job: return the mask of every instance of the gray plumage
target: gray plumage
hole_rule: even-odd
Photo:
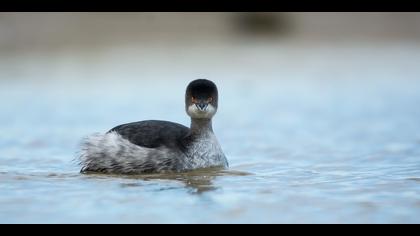
[[[117,126],[104,134],[95,134],[88,137],[83,141],[80,158],[81,172],[93,172],[135,174],[159,172],[177,172],[210,167],[228,167],[228,162],[213,132],[212,125],[212,118],[216,112],[218,98],[217,89],[213,82],[206,80],[195,80],[188,85],[185,98],[186,111],[191,118],[191,128],[175,123],[166,121],[152,120],[131,123]]]

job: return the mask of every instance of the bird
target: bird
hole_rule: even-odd
[[[79,158],[79,163],[81,167],[80,173],[89,173],[93,172],[113,174],[132,174],[155,173],[182,172],[205,168],[219,167],[224,169],[229,167],[228,161],[216,137],[212,127],[212,119],[218,110],[218,90],[215,83],[206,79],[197,79],[190,82],[187,86],[185,94],[185,111],[191,119],[190,127],[169,121],[157,120],[147,120],[119,125],[104,133],[96,133],[88,136],[82,141]]]

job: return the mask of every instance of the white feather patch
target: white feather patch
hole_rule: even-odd
[[[80,157],[80,163],[82,166],[82,171],[95,171],[111,173],[111,172],[128,173],[140,173],[153,170],[160,171],[168,170],[174,166],[177,159],[173,159],[175,153],[171,153],[167,148],[149,148],[136,145],[115,132],[112,132],[104,134],[94,134],[86,138],[82,144],[82,149]]]
[[[216,109],[210,104],[208,104],[207,108],[203,111],[197,108],[198,107],[194,104],[193,104],[189,106],[187,112],[192,118],[197,118],[201,119],[205,118],[209,119],[213,117],[216,112]]]

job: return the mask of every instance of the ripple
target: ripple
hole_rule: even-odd
[[[139,187],[144,186],[143,184],[139,183],[121,183],[120,186],[124,188],[127,187]]]
[[[15,176],[14,179],[17,180],[21,181],[22,180],[26,180],[24,181],[28,180],[31,180],[31,178],[24,176]]]
[[[406,178],[406,180],[418,182],[420,182],[420,178],[416,177],[411,177],[413,178]]]

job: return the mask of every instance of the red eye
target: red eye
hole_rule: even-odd
[[[192,98],[192,103],[197,103],[196,99],[193,97]]]
[[[213,98],[211,96],[207,101],[208,103],[212,102]]]

